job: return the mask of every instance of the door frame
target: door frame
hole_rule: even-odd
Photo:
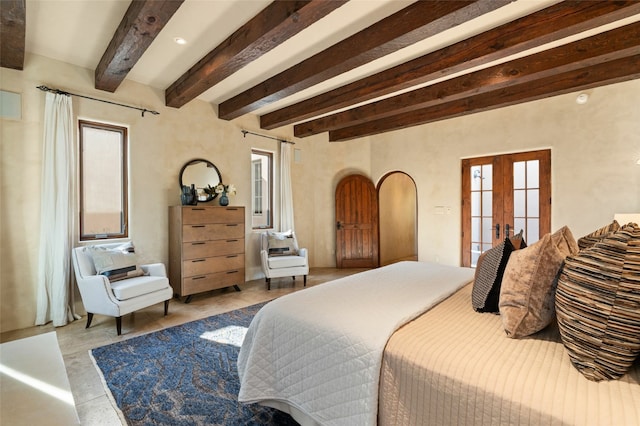
[[[513,218],[513,163],[522,161],[535,160],[540,160],[539,178],[540,182],[539,187],[540,191],[539,198],[539,232],[540,238],[551,231],[551,148],[530,151],[500,154],[462,159],[461,164],[462,187],[461,200],[461,266],[471,266],[471,252],[468,248],[471,242],[470,232],[471,228],[471,178],[470,174],[472,166],[491,163],[493,167],[492,204],[493,223],[505,224],[505,218]],[[502,232],[499,239],[492,238],[493,246],[504,240],[504,232]],[[496,170],[500,170],[501,182],[495,179]],[[469,234],[465,235],[465,230],[469,230]],[[548,176],[548,181],[543,182]]]
[[[396,170],[387,173],[381,177],[376,186],[378,197],[378,216],[379,228],[378,232],[379,246],[378,250],[379,256],[379,264],[382,265],[382,231],[380,205],[381,204],[380,193],[382,187],[386,179],[395,174],[401,174],[407,177],[412,182],[414,191],[415,202],[414,221],[415,225],[414,232],[414,238],[415,246],[413,250],[417,261],[418,256],[418,246],[419,248],[418,239],[418,209],[417,186],[416,182],[407,172]]]

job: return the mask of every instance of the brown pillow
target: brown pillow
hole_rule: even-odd
[[[541,240],[526,248],[512,253],[505,270],[500,293],[499,308],[504,329],[507,335],[512,338],[518,338],[528,336],[542,330],[552,322],[555,316],[555,289],[559,272],[567,255],[578,253],[578,246],[569,228],[565,226],[554,233],[545,235]]]
[[[472,305],[475,311],[480,312],[498,312],[498,304],[501,284],[506,266],[511,253],[516,250],[526,247],[526,244],[522,237],[522,230],[521,232],[505,240],[498,245],[482,253],[479,258],[477,263],[472,291]]]
[[[578,245],[580,250],[586,249],[601,241],[609,235],[619,230],[621,225],[615,220],[610,224],[605,226],[593,232],[578,239]]]
[[[640,353],[640,227],[635,224],[627,224],[618,231],[611,234],[592,247],[581,251],[577,255],[568,257],[559,279],[556,295],[557,318],[561,337],[573,365],[588,379],[594,381],[617,379],[626,373]]]

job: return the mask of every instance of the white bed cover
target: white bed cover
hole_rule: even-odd
[[[239,354],[238,365],[241,386],[238,400],[247,403],[276,401],[292,407],[292,412],[300,412],[322,425],[375,425],[377,417],[378,389],[383,351],[390,336],[402,325],[418,316],[462,287],[473,279],[474,270],[426,262],[401,262],[356,274],[282,297],[269,303],[259,311],[250,326]]]

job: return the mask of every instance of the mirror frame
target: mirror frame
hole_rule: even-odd
[[[187,183],[183,182],[183,176],[186,169],[190,166],[195,165],[201,163],[205,163],[207,168],[212,168],[216,173],[219,181],[212,185],[208,184],[213,187],[222,182],[221,174],[217,167],[209,161],[201,158],[197,158],[191,160],[183,165],[180,171],[179,176],[179,182],[181,192],[184,185],[191,186],[192,182]],[[218,194],[214,193],[213,195],[204,193],[207,195],[207,200],[198,198],[197,202],[207,202],[211,201],[216,198]],[[196,187],[196,190],[203,188]]]

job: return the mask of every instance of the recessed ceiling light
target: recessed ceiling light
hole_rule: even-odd
[[[589,98],[589,95],[585,93],[582,93],[578,95],[576,99],[576,103],[581,104],[586,104]]]
[[[188,42],[183,38],[181,37],[175,37],[174,40],[174,42],[180,45],[184,45]]]

